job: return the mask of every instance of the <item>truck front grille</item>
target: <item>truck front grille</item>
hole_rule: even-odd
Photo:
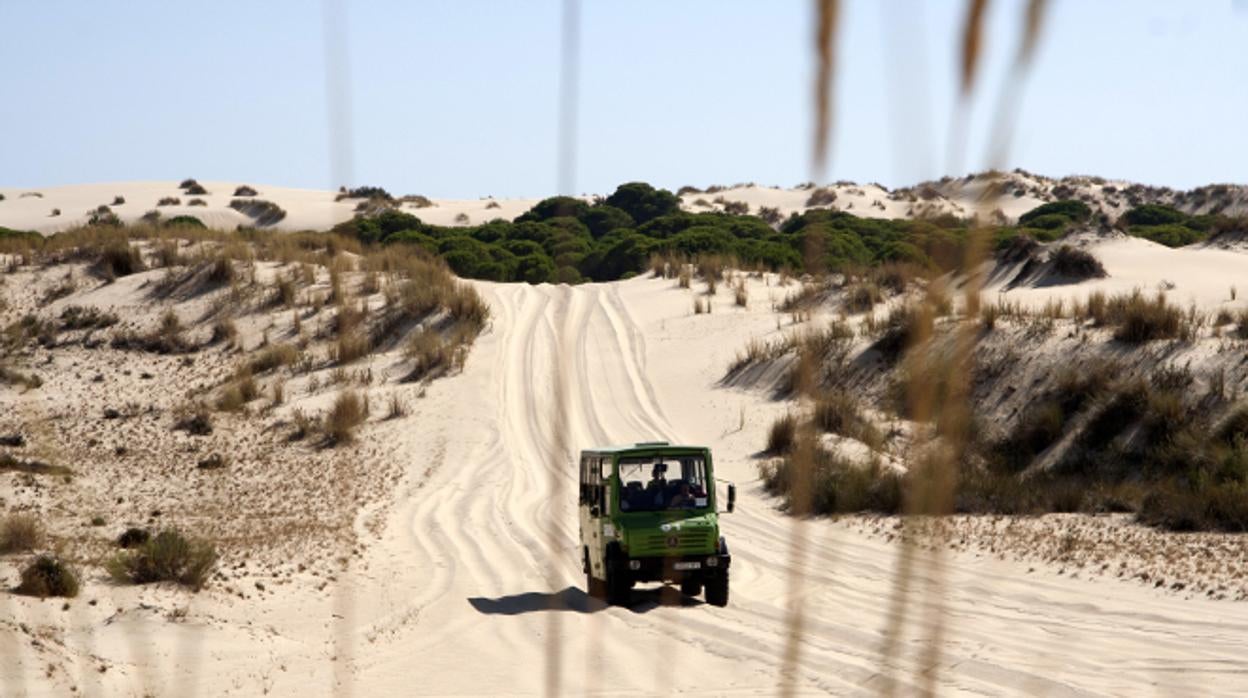
[[[645,537],[643,543],[646,552],[653,554],[682,554],[688,552],[698,552],[705,551],[709,542],[709,534],[704,531],[683,531],[664,534],[650,534]]]

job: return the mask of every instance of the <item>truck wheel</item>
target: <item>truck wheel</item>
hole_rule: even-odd
[[[606,596],[605,583],[601,580],[597,579],[593,576],[587,549],[583,549],[583,567],[586,574],[586,592],[589,597],[597,599],[602,599]]]
[[[727,571],[726,571],[707,580],[705,591],[705,599],[707,603],[714,606],[723,607],[727,605],[729,596],[729,579]]]
[[[625,572],[614,570],[608,565],[607,574],[607,579],[605,583],[607,604],[624,606],[629,604],[631,600],[632,581]]]
[[[681,582],[681,592],[687,596],[696,597],[702,593],[702,584],[700,580],[694,579],[687,579]]]
[[[592,572],[586,572],[586,593],[592,598],[601,600],[605,598],[606,594],[606,583],[592,576]]]

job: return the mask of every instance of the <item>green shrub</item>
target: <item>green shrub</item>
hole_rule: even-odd
[[[69,564],[52,555],[44,554],[36,557],[20,571],[20,584],[14,589],[15,593],[43,598],[50,597],[64,597],[71,598],[77,596],[80,586],[78,574]]]
[[[580,199],[566,196],[558,196],[544,199],[536,204],[527,212],[517,218],[515,222],[534,221],[542,221],[557,217],[564,217],[579,218],[589,211],[589,204]]]
[[[1091,217],[1092,211],[1088,205],[1080,201],[1067,199],[1043,204],[1021,215],[1018,220],[1020,226],[1043,228],[1048,226],[1035,223],[1041,219],[1045,219],[1050,216],[1057,216],[1063,218],[1068,222],[1080,222],[1085,221]]]
[[[87,224],[89,226],[97,226],[120,227],[122,224],[121,220],[106,206],[101,206],[89,213]]]
[[[164,221],[163,226],[173,228],[171,227],[191,228],[206,229],[207,227],[200,219],[194,216],[186,215],[179,215]]]
[[[1192,229],[1182,225],[1168,224],[1161,225],[1133,226],[1129,229],[1131,235],[1144,238],[1149,240],[1172,248],[1185,246],[1202,240],[1207,237],[1207,233]]]
[[[349,189],[344,188],[340,190],[339,199],[348,198],[377,199],[390,201],[394,199],[392,195],[382,187],[370,186],[362,186]]]
[[[206,540],[188,538],[176,529],[167,529],[150,538],[136,547],[118,554],[107,563],[106,567],[112,578],[121,583],[142,584],[169,581],[198,590],[206,584],[218,559],[218,555],[214,545]]]
[[[638,224],[643,224],[656,218],[677,212],[679,208],[679,198],[667,190],[654,188],[648,184],[640,182],[631,182],[619,186],[613,194],[606,199],[605,203],[626,213]]]
[[[1130,226],[1147,226],[1168,225],[1172,224],[1183,225],[1189,221],[1190,217],[1186,214],[1170,206],[1155,204],[1145,204],[1131,209],[1124,214],[1124,219]]]

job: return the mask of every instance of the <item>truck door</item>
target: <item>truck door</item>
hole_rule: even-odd
[[[586,456],[582,457],[580,467],[580,479],[579,512],[581,543],[587,555],[587,562],[595,577],[601,579],[605,578],[605,569],[602,565],[604,544],[602,526],[604,519],[607,515],[601,465],[604,459],[599,456]]]

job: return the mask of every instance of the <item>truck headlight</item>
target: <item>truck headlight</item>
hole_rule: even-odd
[[[639,570],[641,566],[640,560],[630,560],[628,565],[630,570]]]
[[[718,558],[713,556],[707,558],[706,563],[707,567],[717,567],[718,563]]]

